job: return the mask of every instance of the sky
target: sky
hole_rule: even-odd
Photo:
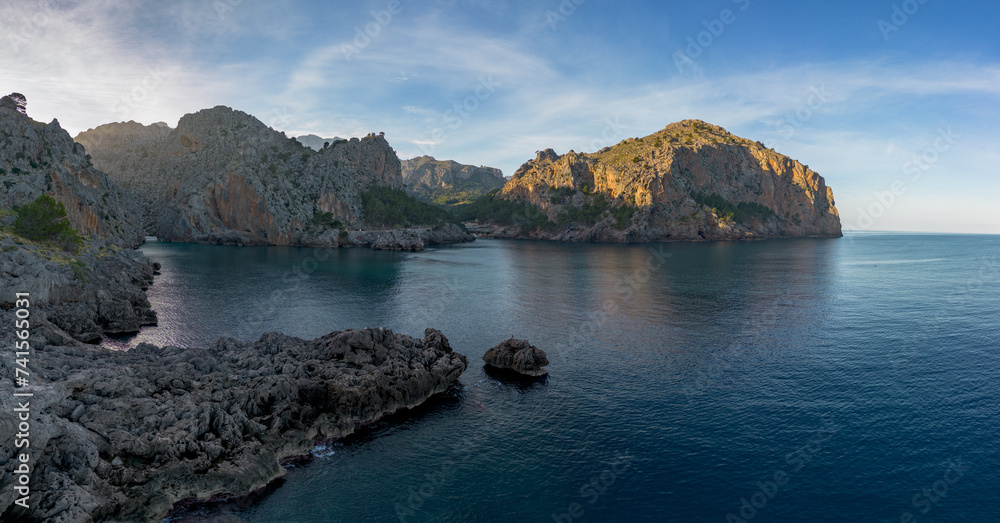
[[[56,119],[72,134],[114,121],[166,122],[172,126],[185,114],[221,104],[247,112],[287,135],[358,136],[382,131],[402,159],[423,155],[500,168],[508,177],[540,150],[591,152],[628,138],[648,135],[675,121],[694,118],[722,126],[737,135],[759,141],[810,166],[832,186],[845,229],[980,233],[1000,233],[1000,38],[996,38],[1000,3],[990,1],[898,0],[843,0],[836,2],[765,0],[658,1],[544,0],[517,1],[453,0],[297,1],[212,0],[138,1],[92,0],[0,0],[0,91],[25,93],[30,117],[46,122]]]

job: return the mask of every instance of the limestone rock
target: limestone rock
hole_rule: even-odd
[[[428,155],[402,161],[402,175],[408,193],[423,201],[443,205],[452,205],[466,203],[493,190],[503,187],[506,181],[502,172],[498,169],[482,166],[463,165],[451,160],[439,161]]]
[[[397,155],[382,134],[331,142],[330,146],[316,151],[270,128],[247,113],[220,106],[183,116],[175,129],[159,126],[143,126],[134,122],[109,124],[81,133],[76,139],[91,152],[97,165],[123,184],[148,210],[146,220],[151,231],[162,240],[222,244],[331,246],[345,243],[336,239],[343,228],[366,228],[362,196],[373,187],[403,188],[401,166]]]
[[[840,217],[834,203],[833,193],[822,177],[804,165],[752,141],[732,135],[724,129],[696,120],[685,120],[644,138],[629,139],[594,153],[557,155],[551,148],[540,152],[516,172],[494,199],[526,204],[538,214],[533,222],[509,223],[491,222],[489,215],[479,221],[500,227],[497,236],[572,241],[630,242],[689,240],[721,240],[793,237],[841,237]]]
[[[139,208],[133,201],[92,164],[83,147],[74,143],[69,134],[54,120],[48,124],[38,122],[12,108],[0,107],[0,208],[11,208],[29,203],[42,194],[47,193],[63,204],[72,225],[80,234],[101,236],[122,245],[135,246],[143,241]]]
[[[13,506],[12,473],[16,463],[13,444],[0,447],[0,512],[4,518],[59,522],[120,521],[159,521],[179,502],[250,494],[284,474],[283,461],[307,454],[317,443],[346,436],[362,426],[400,409],[416,406],[455,383],[468,364],[465,356],[454,352],[439,331],[428,329],[421,340],[382,329],[336,332],[308,341],[269,332],[252,344],[224,338],[208,349],[186,349],[143,344],[126,353],[73,343],[42,345],[41,323],[31,333],[38,346],[31,362],[34,396],[31,401],[32,508],[28,514]],[[1,380],[0,407],[11,413],[15,407],[11,380]],[[14,424],[0,422],[0,439],[14,441]],[[13,373],[13,358],[3,358],[0,362],[4,374]],[[6,330],[0,337],[7,347],[14,339]]]
[[[545,352],[530,344],[527,340],[523,340],[511,338],[490,349],[484,354],[483,359],[487,364],[497,368],[511,370],[524,375],[536,377],[546,375],[547,371],[543,367],[549,364]]]

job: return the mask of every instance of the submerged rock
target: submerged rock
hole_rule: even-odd
[[[549,364],[545,352],[532,345],[528,341],[511,338],[490,349],[484,354],[483,359],[487,364],[502,369],[511,370],[524,375],[536,377],[546,375],[547,371],[542,368]]]
[[[380,329],[337,332],[309,341],[269,332],[252,344],[224,338],[209,349],[186,349],[143,344],[125,353],[68,341],[65,345],[43,345],[46,337],[41,325],[31,333],[38,346],[32,360],[31,439],[31,509],[25,512],[14,504],[11,473],[18,464],[12,444],[0,448],[0,516],[52,522],[116,521],[160,521],[176,503],[244,495],[259,490],[285,473],[281,463],[292,457],[307,455],[318,442],[339,438],[394,411],[415,406],[452,385],[467,367],[466,356],[454,352],[441,332],[428,328],[422,340]],[[10,413],[17,406],[9,379],[0,382],[0,406]],[[0,441],[14,441],[15,425],[0,422]],[[13,357],[0,359],[3,373],[13,375]],[[2,333],[5,343],[13,341],[12,334]]]

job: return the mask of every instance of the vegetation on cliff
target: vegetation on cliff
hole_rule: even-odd
[[[446,223],[462,224],[451,213],[439,207],[419,201],[400,189],[389,187],[374,187],[361,194],[364,221],[370,225],[388,227],[401,227],[434,226]]]
[[[42,194],[31,203],[20,207],[17,211],[16,219],[13,226],[15,233],[27,239],[40,242],[54,243],[64,250],[70,252],[78,251],[83,241],[79,234],[73,229],[67,216],[64,205],[47,194]]]
[[[55,120],[47,124],[35,121],[25,114],[26,101],[23,96],[13,93],[0,100],[0,207],[10,209],[27,207],[44,194],[60,205],[73,229],[81,234],[103,237],[123,245],[137,246],[142,240],[138,208],[104,173],[96,169],[86,153]],[[40,226],[35,217],[26,216],[21,222],[31,236],[47,232],[33,229]],[[68,247],[75,243],[73,235],[67,233],[64,238]],[[37,205],[27,210],[41,211]],[[50,205],[48,211],[53,212],[57,209]]]
[[[478,198],[491,191],[502,187],[506,181],[502,172],[498,169],[482,166],[464,165],[451,160],[437,160],[429,155],[402,161],[403,177],[408,193],[422,201],[448,207],[471,203]]]
[[[627,139],[616,145],[588,154],[572,152],[560,156],[550,149],[540,151],[535,159],[524,164],[502,188],[459,210],[461,218],[485,224],[516,225],[518,230],[505,230],[506,236],[575,241],[639,241],[733,239],[814,236],[841,236],[841,228],[831,189],[825,185],[824,179],[804,165],[765,147],[759,142],[737,137],[722,128],[695,119],[672,124],[648,137]]]
[[[496,189],[468,204],[460,206],[455,209],[455,215],[462,221],[535,228],[548,228],[555,225],[546,214],[527,202],[512,201],[498,197],[499,189]]]

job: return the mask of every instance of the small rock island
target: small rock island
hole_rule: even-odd
[[[504,370],[513,371],[524,376],[535,377],[545,376],[547,372],[543,367],[549,363],[545,352],[532,345],[526,340],[510,338],[490,349],[484,354],[483,359],[487,365]]]

